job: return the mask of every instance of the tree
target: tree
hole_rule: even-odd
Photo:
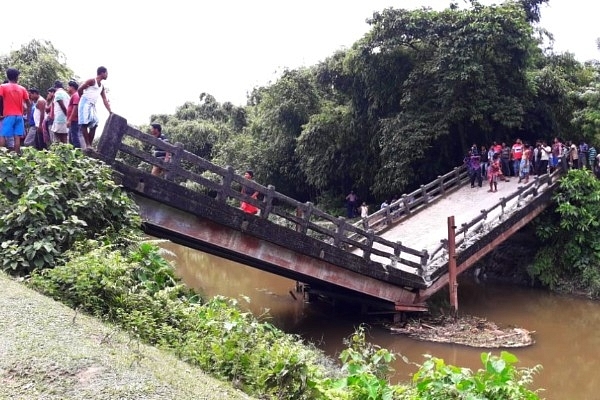
[[[302,170],[306,175],[308,183],[320,192],[330,190],[338,193],[352,185],[353,181],[347,182],[353,172],[355,166],[360,163],[360,154],[369,150],[360,145],[359,137],[352,131],[352,116],[350,110],[347,106],[337,106],[332,103],[326,103],[320,112],[311,116],[308,123],[304,127],[298,139],[298,144],[296,148],[296,154]]]
[[[226,143],[236,134],[240,134],[246,124],[246,113],[243,107],[235,107],[229,102],[221,104],[211,94],[201,93],[198,103],[188,102],[177,108],[175,115],[151,115],[151,122],[160,123],[172,143],[181,142],[187,151],[209,160],[223,158],[218,156],[218,152],[213,151],[214,147],[219,147],[220,143]]]
[[[381,120],[381,167],[375,179],[374,193],[383,193],[392,189],[401,191],[413,182],[423,182],[459,163],[469,143],[489,143],[493,140],[500,140],[522,127],[525,109],[532,96],[526,75],[534,53],[539,52],[531,25],[527,21],[525,12],[519,4],[508,2],[501,5],[485,7],[473,0],[470,10],[448,9],[440,12],[429,9],[409,10],[387,9],[380,13],[375,13],[371,20],[370,45],[373,50],[387,52],[399,47],[410,49],[414,67],[403,84],[399,113]],[[425,161],[430,168],[421,168]],[[436,157],[428,157],[433,150]]]
[[[589,142],[593,142],[597,143],[600,139],[600,64],[590,62],[585,67],[585,72],[587,72],[588,80],[587,85],[579,87],[574,96],[578,106],[572,113],[572,120],[570,121],[575,128],[580,138]]]
[[[540,6],[543,4],[547,4],[550,0],[517,0],[521,5],[525,11],[526,15],[526,20],[531,23],[532,22],[536,23],[540,21]]]
[[[587,66],[577,61],[572,53],[557,54],[551,53],[536,62],[536,68],[529,71],[529,82],[534,94],[531,106],[527,110],[527,115],[525,119],[524,129],[552,137],[566,135],[573,140],[577,140],[585,138],[589,140],[591,137],[584,133],[574,120],[575,116],[579,110],[585,107],[586,103],[584,94],[592,87],[597,72],[591,65]]]
[[[76,78],[73,72],[66,64],[66,56],[58,50],[48,41],[33,40],[16,50],[11,51],[8,55],[0,56],[0,70],[4,71],[8,68],[17,68],[20,72],[19,83],[27,88],[32,87],[37,87],[41,93],[45,93],[45,90],[54,86],[54,81],[59,80],[65,82],[71,79]]]
[[[559,288],[570,291],[584,291],[595,297],[600,296],[600,223],[597,218],[600,208],[600,182],[590,170],[572,170],[562,179],[554,195],[556,206],[552,209],[545,211],[536,223],[536,234],[544,245],[537,251],[535,263],[528,268],[530,274],[552,289]]]
[[[254,161],[258,166],[254,168],[258,181],[275,185],[277,190],[293,197],[306,198],[309,190],[306,176],[299,166],[299,161],[296,152],[296,141],[302,132],[302,128],[319,109],[320,105],[320,97],[315,85],[313,72],[307,68],[297,70],[286,70],[278,81],[268,87],[262,87],[254,90],[251,96],[248,114],[250,116],[249,131],[258,145],[257,150],[261,153]]]
[[[380,123],[382,119],[395,115],[401,110],[400,102],[403,82],[407,79],[413,67],[410,51],[401,47],[390,48],[385,51],[372,46],[369,35],[353,44],[351,49],[338,52],[317,66],[316,71],[316,78],[321,96],[330,102],[323,102],[322,110],[304,128],[302,136],[299,141],[299,149],[301,164],[310,181],[320,180],[320,188],[329,187],[338,192],[337,197],[353,189],[366,199],[371,199],[376,176],[381,167],[381,138]],[[305,161],[311,157],[322,162],[321,171],[328,171],[319,175],[316,168],[309,169]],[[333,144],[335,144],[338,158],[330,160]],[[390,190],[379,195],[390,195],[392,188]],[[329,146],[324,142],[330,138]]]

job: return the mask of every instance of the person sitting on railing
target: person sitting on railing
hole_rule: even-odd
[[[162,128],[160,124],[156,123],[151,123],[151,135],[158,139],[162,140],[163,142],[168,143],[168,139],[162,132]],[[170,162],[171,154],[163,150],[154,147],[152,151],[154,156],[166,162]],[[157,176],[161,176],[164,171],[160,166],[153,165],[152,169],[151,174]]]

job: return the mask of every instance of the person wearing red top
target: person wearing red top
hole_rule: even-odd
[[[517,139],[515,143],[513,145],[511,149],[511,157],[513,161],[513,168],[514,176],[519,177],[520,175],[519,170],[522,156],[524,151],[524,147],[522,143],[521,139]]]
[[[0,107],[3,111],[2,113],[3,121],[2,128],[0,132],[0,147],[6,147],[7,138],[14,138],[14,151],[20,153],[20,144],[21,138],[25,133],[24,116],[31,104],[28,91],[22,86],[17,83],[20,72],[17,69],[11,68],[6,69],[6,75],[9,82],[4,84],[0,85]]]
[[[71,80],[68,83],[67,91],[70,96],[70,98],[67,109],[67,122],[69,142],[76,148],[82,148],[80,137],[80,131],[78,121],[78,106],[80,97],[78,93],[78,89],[79,85],[76,81]]]

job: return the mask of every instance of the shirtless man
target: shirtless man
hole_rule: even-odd
[[[107,79],[108,74],[106,68],[102,66],[97,69],[97,77],[88,79],[77,89],[80,99],[78,109],[79,124],[85,141],[86,147],[91,147],[98,124],[98,119],[96,111],[96,102],[100,96],[107,110],[112,113],[105,91],[102,81]]]

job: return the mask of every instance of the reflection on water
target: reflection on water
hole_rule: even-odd
[[[600,363],[596,352],[600,344],[600,303],[557,295],[540,290],[502,285],[478,284],[462,281],[459,287],[459,312],[484,317],[501,325],[514,325],[533,331],[536,342],[533,346],[520,349],[508,349],[520,359],[519,366],[543,365],[542,373],[535,377],[534,386],[547,389],[540,396],[547,399],[600,399],[600,380],[595,379]],[[297,333],[316,344],[330,355],[336,357],[343,348],[343,339],[349,336],[361,322],[360,315],[335,313],[330,306],[316,303],[306,304],[300,295],[293,298],[295,282],[290,280],[188,248],[165,242],[162,246],[174,252],[179,274],[187,284],[206,296],[223,295],[238,299],[247,296],[250,300],[246,307],[257,316],[268,310],[273,324],[290,333]],[[371,327],[369,333],[371,342],[401,354],[413,362],[422,363],[424,353],[444,359],[447,363],[476,369],[480,368],[480,353],[487,350],[469,348],[464,346],[422,342],[391,334],[380,327]],[[398,360],[394,366],[396,370],[395,380],[404,381],[417,368]]]

